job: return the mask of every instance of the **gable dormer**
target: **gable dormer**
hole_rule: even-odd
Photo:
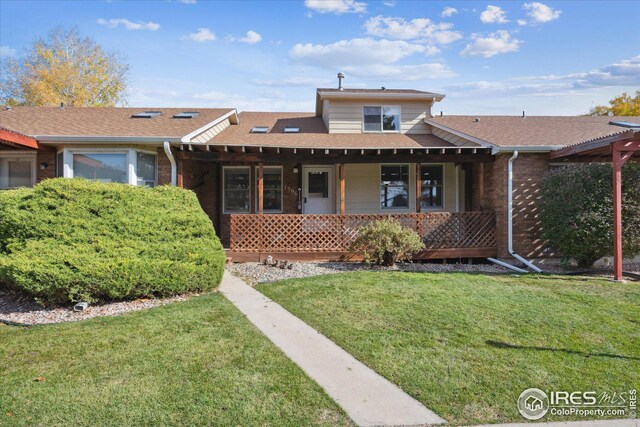
[[[321,116],[330,133],[392,133],[425,134],[431,133],[430,127],[424,122],[425,118],[431,117],[431,108],[434,103],[442,100],[444,95],[435,93],[408,89],[343,89],[340,84],[340,88],[317,88],[316,105],[316,115]]]

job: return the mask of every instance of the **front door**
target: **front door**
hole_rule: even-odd
[[[334,168],[331,166],[303,166],[302,170],[303,174],[303,213],[308,214],[330,214],[334,213]]]

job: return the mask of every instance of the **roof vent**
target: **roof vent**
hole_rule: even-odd
[[[180,119],[189,119],[197,117],[199,114],[200,113],[195,111],[191,111],[189,112],[184,112],[178,113],[173,116],[173,118]]]
[[[478,117],[476,117],[475,120],[476,123],[480,122],[480,118]]]
[[[266,126],[256,126],[251,129],[251,133],[260,133],[262,134],[267,133],[269,128]]]
[[[383,90],[386,90],[386,87],[382,86],[381,89],[381,90],[385,91]]]
[[[522,118],[526,118],[525,112],[523,109],[522,114]]]
[[[61,102],[60,104],[60,108],[64,108],[65,106],[64,102]]]
[[[12,110],[11,109],[11,106],[7,105],[6,107],[5,105],[5,110],[8,111]]]
[[[339,83],[338,85],[338,89],[339,91],[343,91],[343,80],[345,77],[345,75],[341,72],[340,71],[337,75]]]
[[[284,133],[299,133],[300,129],[299,127],[285,127],[284,129]]]
[[[136,113],[131,116],[131,118],[153,118],[158,116],[161,115],[161,111],[146,111],[144,112]]]

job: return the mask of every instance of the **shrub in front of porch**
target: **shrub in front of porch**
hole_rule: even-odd
[[[375,262],[376,264],[389,266],[393,265],[397,262],[411,259],[412,255],[425,248],[421,238],[418,233],[411,229],[403,226],[395,219],[390,217],[385,219],[373,222],[363,227],[352,245],[352,250],[358,252],[362,252],[366,262]]]
[[[193,192],[173,187],[143,188],[120,184],[109,184],[76,179],[54,179],[42,182],[32,189],[0,192],[0,281],[30,294],[46,305],[82,301],[92,302],[158,296],[162,297],[186,292],[212,290],[219,284],[224,268],[225,254],[208,217],[202,210]]]
[[[547,173],[542,183],[540,208],[541,212],[542,234],[548,245],[558,251],[565,262],[573,259],[581,267],[591,267],[599,258],[612,254],[613,244],[613,201],[612,168],[610,164],[591,163],[573,165]],[[623,251],[628,255],[640,254],[640,164],[629,162],[622,168],[622,191]]]

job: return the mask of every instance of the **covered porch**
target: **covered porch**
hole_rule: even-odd
[[[368,223],[391,216],[420,234],[427,248],[415,258],[422,259],[496,257],[496,217],[484,188],[484,165],[494,160],[487,148],[456,146],[417,148],[333,149],[199,145],[182,145],[178,159],[183,165],[179,170],[206,170],[216,185],[205,190],[203,185],[195,185],[200,197],[212,196],[210,214],[219,235],[233,261],[258,261],[270,255],[281,259],[312,260],[356,260],[359,254],[350,253],[350,247],[360,228]]]

